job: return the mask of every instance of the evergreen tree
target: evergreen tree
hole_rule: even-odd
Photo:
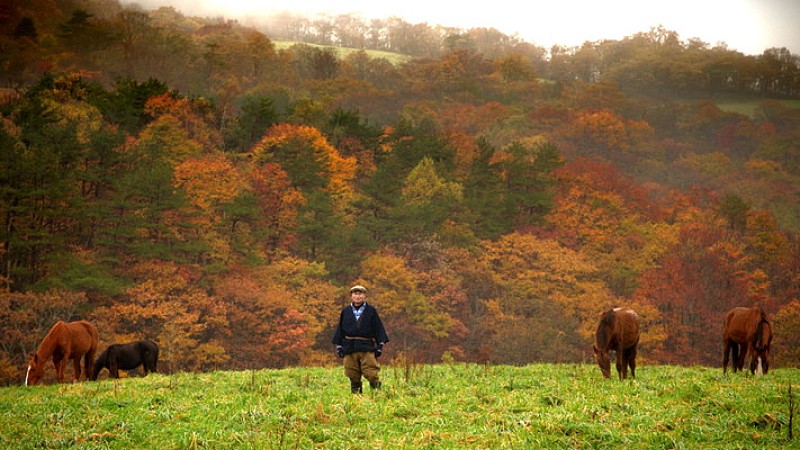
[[[415,126],[407,120],[402,120],[388,139],[391,150],[377,158],[376,171],[362,187],[368,199],[362,201],[360,205],[369,215],[363,223],[369,229],[369,233],[376,242],[397,242],[410,232],[401,226],[397,219],[408,216],[410,206],[403,199],[402,191],[407,177],[416,166],[425,158],[429,160],[433,171],[446,182],[452,180],[452,173],[455,166],[455,151],[438,135],[432,123],[426,120]],[[413,223],[405,221],[409,226]]]
[[[35,41],[38,37],[38,33],[35,25],[33,21],[30,17],[22,17],[16,26],[13,32],[14,38],[23,38],[21,37],[29,38]]]
[[[510,158],[502,164],[505,172],[506,185],[508,192],[503,207],[509,211],[514,211],[515,226],[522,227],[538,224],[553,207],[555,192],[555,181],[552,177],[552,171],[564,164],[559,151],[553,143],[536,143],[531,145],[518,141],[514,141],[505,150]]]
[[[468,223],[472,224],[473,231],[478,237],[490,239],[496,238],[513,230],[512,213],[509,202],[505,200],[508,196],[498,164],[492,163],[496,149],[489,144],[484,138],[479,138],[478,143],[478,154],[470,169],[465,185],[464,195],[469,217]]]
[[[99,85],[92,85],[89,90],[89,101],[99,109],[110,123],[120,126],[122,131],[132,134],[137,134],[148,123],[154,118],[145,112],[145,105],[151,98],[171,92],[167,85],[161,81],[154,78],[150,78],[142,83],[130,78],[121,78],[115,81],[114,90],[106,91]],[[173,92],[173,96],[178,97],[177,93]]]
[[[332,254],[332,250],[336,247],[335,243],[336,231],[343,227],[338,214],[333,209],[333,203],[330,195],[318,189],[306,193],[307,202],[300,212],[297,230],[299,235],[298,244],[301,255],[308,260],[315,261],[329,259]]]
[[[272,125],[277,123],[280,119],[280,115],[277,110],[273,99],[259,95],[243,96],[241,110],[237,117],[233,120],[233,124],[226,129],[225,138],[227,148],[240,152],[249,150],[262,136],[267,129]]]

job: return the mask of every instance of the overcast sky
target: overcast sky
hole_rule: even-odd
[[[760,54],[770,47],[785,47],[795,54],[800,54],[800,0],[591,0],[492,0],[488,1],[398,0],[292,0],[286,1],[256,0],[120,0],[124,3],[136,3],[148,9],[166,5],[174,6],[185,15],[216,16],[242,19],[246,16],[268,15],[283,11],[303,13],[358,14],[365,18],[400,17],[408,22],[461,28],[490,27],[510,35],[516,34],[525,41],[548,48],[555,44],[575,46],[587,41],[606,39],[618,40],[659,25],[676,32],[682,40],[697,38],[713,46],[724,42],[729,48],[748,54]]]

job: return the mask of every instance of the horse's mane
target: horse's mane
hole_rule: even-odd
[[[40,343],[35,352],[35,356],[44,360],[47,360],[52,354],[54,350],[55,344],[54,340],[56,339],[55,333],[56,329],[67,324],[59,320],[52,326],[48,333],[45,337]]]
[[[614,329],[615,321],[615,313],[613,309],[603,314],[597,329],[596,338],[597,343],[603,348],[607,347]]]
[[[760,315],[760,322],[764,322],[768,324],[769,324],[769,320],[767,315],[763,308],[764,307],[759,306],[758,308]]]
[[[759,321],[756,328],[756,332],[753,340],[757,349],[762,351],[766,346],[764,339],[764,329],[765,325],[771,328],[771,325],[767,316],[765,312],[762,307],[759,307],[760,320]]]

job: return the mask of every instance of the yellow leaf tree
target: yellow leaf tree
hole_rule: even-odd
[[[209,155],[185,160],[175,167],[174,182],[176,189],[182,190],[189,201],[190,205],[186,214],[190,221],[198,226],[203,241],[212,249],[208,257],[214,261],[227,262],[231,260],[233,255],[231,230],[222,228],[226,220],[225,206],[231,204],[239,196],[248,189],[244,178],[227,158],[221,155]]]
[[[452,314],[455,310],[451,302],[462,296],[457,292],[447,290],[452,283],[434,281],[437,277],[433,273],[423,274],[408,266],[401,257],[385,252],[369,256],[361,264],[362,283],[369,287],[369,296],[367,301],[372,303],[378,308],[392,342],[392,349],[418,361],[439,361],[442,354],[463,331],[463,324]]]
[[[584,255],[559,245],[556,241],[543,239],[527,234],[515,233],[501,237],[498,241],[485,241],[480,259],[496,287],[496,295],[486,302],[497,324],[511,323],[510,329],[504,325],[495,327],[493,337],[494,361],[509,363],[526,363],[534,361],[560,361],[579,360],[590,345],[599,313],[620,303],[601,280],[597,269]]]
[[[354,195],[353,181],[355,176],[356,162],[355,158],[345,158],[331,145],[320,131],[313,127],[283,123],[273,126],[267,131],[262,139],[253,149],[253,153],[260,162],[276,162],[289,174],[292,184],[303,191],[314,189],[323,189],[332,197],[338,210],[346,210]]]
[[[96,309],[91,316],[104,331],[101,336],[102,346],[142,339],[149,339],[161,346],[160,368],[168,372],[182,370],[209,370],[220,367],[228,361],[229,357],[223,350],[230,328],[225,305],[215,301],[197,283],[200,274],[191,270],[187,266],[163,261],[152,260],[133,265],[128,273],[136,283],[127,292],[128,301]]]

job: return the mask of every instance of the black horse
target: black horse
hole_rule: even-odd
[[[159,350],[158,346],[150,341],[144,340],[125,344],[113,344],[107,347],[96,359],[92,376],[92,380],[96,380],[101,370],[105,368],[109,370],[110,377],[119,378],[118,370],[132,370],[142,365],[144,369],[144,376],[151,372],[157,372],[157,365]]]

